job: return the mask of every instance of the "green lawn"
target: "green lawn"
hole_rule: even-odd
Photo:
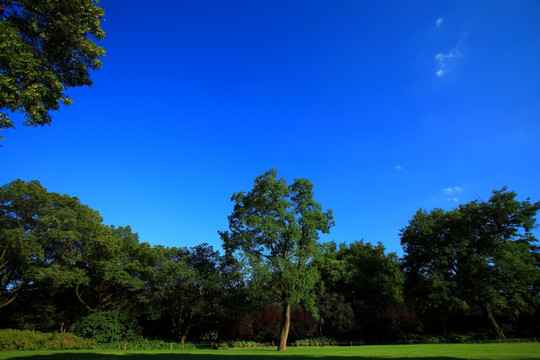
[[[460,360],[464,359],[479,360],[485,359],[500,360],[527,360],[540,359],[540,343],[513,343],[511,344],[453,344],[419,345],[369,346],[350,347],[298,348],[289,348],[285,353],[267,349],[233,350],[215,350],[153,351],[106,351],[94,350],[47,352],[22,351],[18,352],[0,352],[0,360],[6,359],[27,360],[158,360],[231,360],[231,356],[236,360],[273,360],[277,357],[289,360],[302,360],[322,358],[331,360],[364,359],[410,360],[414,359],[437,360]]]

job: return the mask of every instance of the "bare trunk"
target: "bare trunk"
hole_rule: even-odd
[[[488,310],[487,313],[489,319],[494,328],[497,335],[498,339],[503,340],[501,339],[506,339],[506,337],[503,331],[498,324],[492,314],[490,310]]]
[[[280,334],[280,342],[278,347],[278,351],[286,351],[286,347],[288,336],[290,325],[290,305],[285,303],[284,305],[283,303],[283,316],[281,329]]]

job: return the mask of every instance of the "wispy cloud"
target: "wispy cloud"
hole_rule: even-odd
[[[401,165],[397,165],[393,168],[396,170],[403,170],[403,167]]]
[[[436,64],[436,69],[435,73],[437,77],[441,78],[447,75],[451,70],[457,59],[463,57],[462,44],[467,37],[468,37],[468,33],[467,29],[464,29],[456,45],[451,48],[447,51],[439,51],[434,57]],[[445,22],[444,18],[440,17],[435,21],[435,27],[440,28],[443,24]],[[440,36],[443,36],[442,32]]]
[[[443,193],[447,196],[446,200],[449,201],[456,202],[456,204],[459,200],[459,199],[457,195],[463,191],[463,189],[458,186],[453,186],[455,187],[449,187],[442,190]]]
[[[444,194],[449,195],[455,194],[460,192],[464,190],[458,186],[455,186],[453,187],[446,188],[442,190]]]
[[[446,53],[440,52],[435,56],[435,60],[437,64],[437,69],[436,74],[438,77],[442,77],[446,74],[448,69],[454,62],[454,61],[462,56],[458,46],[457,46]]]

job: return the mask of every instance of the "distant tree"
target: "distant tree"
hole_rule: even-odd
[[[165,316],[169,318],[176,339],[184,343],[191,329],[214,317],[221,307],[221,300],[224,294],[224,277],[220,271],[221,258],[218,252],[206,244],[202,244],[190,249],[184,248],[158,248],[161,253],[155,270],[154,279],[151,284],[151,299],[152,315],[154,319]]]
[[[403,282],[403,276],[399,268],[398,256],[394,253],[385,254],[385,246],[380,243],[374,245],[360,241],[356,241],[349,244],[342,244],[338,251],[336,259],[344,262],[345,266],[344,288],[348,289],[349,295],[349,299],[354,309],[358,312],[367,312],[375,314],[388,308],[402,303],[402,298],[401,294]]]
[[[401,230],[401,242],[404,248],[403,268],[406,276],[405,293],[412,307],[443,317],[478,309],[489,319],[499,339],[506,335],[496,320],[497,315],[511,320],[522,314],[530,313],[538,307],[540,278],[538,243],[532,232],[536,225],[536,214],[540,208],[540,202],[519,201],[515,199],[516,194],[504,189],[494,192],[487,202],[472,201],[451,211],[437,209],[430,212],[419,210],[406,228]]]
[[[321,275],[321,281],[317,290],[317,306],[319,310],[320,320],[320,327],[324,335],[328,337],[339,338],[345,338],[347,334],[355,325],[355,315],[353,311],[349,297],[350,289],[346,284],[347,272],[347,267],[345,261],[337,259],[337,244],[333,241],[322,244],[320,248],[322,255],[316,258],[315,264],[319,270]]]
[[[65,92],[66,88],[92,84],[89,71],[101,68],[100,57],[104,56],[104,49],[94,42],[104,38],[104,32],[99,25],[105,13],[95,0],[0,0],[0,129],[15,127],[7,113],[17,111],[21,112],[26,118],[24,125],[35,127],[51,123],[50,111],[59,109],[61,103],[68,105],[72,102]]]
[[[267,290],[281,306],[283,319],[280,332],[279,351],[285,351],[290,327],[291,304],[303,303],[314,311],[315,305],[313,290],[319,278],[318,271],[312,264],[314,256],[318,252],[317,243],[319,232],[328,233],[334,221],[331,210],[323,212],[321,204],[313,200],[313,185],[306,179],[296,179],[291,185],[287,186],[285,179],[277,179],[277,171],[273,169],[256,178],[253,190],[247,193],[241,192],[233,194],[232,199],[235,203],[233,212],[229,217],[229,231],[219,232],[228,253],[238,252],[249,267],[249,275],[259,288]]]
[[[374,334],[373,328],[376,326],[378,314],[403,302],[401,294],[403,283],[403,276],[399,267],[398,259],[395,253],[386,254],[384,246],[380,243],[373,245],[359,240],[349,244],[342,243],[338,249],[335,243],[325,243],[322,257],[317,262],[324,284],[324,291],[319,297],[320,309],[325,321],[325,329],[336,334],[342,334],[356,326],[357,332],[362,332],[362,328],[367,328],[366,334]]]

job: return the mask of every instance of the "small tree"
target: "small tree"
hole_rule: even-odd
[[[313,200],[313,186],[308,179],[296,179],[293,184],[288,186],[283,178],[277,180],[277,171],[273,169],[256,178],[253,190],[247,193],[241,192],[234,194],[231,200],[235,202],[234,211],[228,218],[230,231],[219,232],[228,253],[238,252],[247,265],[251,279],[260,288],[268,291],[281,306],[283,318],[280,333],[279,351],[285,351],[290,327],[290,315],[291,305],[302,302],[316,314],[313,292],[314,287],[319,278],[318,270],[311,263],[317,251],[317,243],[319,232],[328,233],[330,228],[334,223],[331,209],[323,213],[321,204]]]

